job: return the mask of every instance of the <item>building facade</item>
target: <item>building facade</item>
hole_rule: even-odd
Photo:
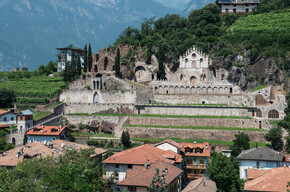
[[[70,46],[62,48],[57,48],[57,65],[58,63],[57,70],[59,72],[64,70],[66,65],[69,63],[70,63],[73,61],[77,61],[78,57],[80,57],[81,65],[83,65],[84,59],[84,51],[83,49],[75,48],[73,46]]]
[[[6,124],[12,125],[16,124],[16,114],[13,113],[5,110],[1,110],[0,108],[0,125],[8,125]]]
[[[221,9],[221,13],[225,15],[226,14],[234,13],[239,14],[245,14],[251,12],[255,8],[258,6],[259,6],[260,2],[259,0],[219,0],[218,3]]]
[[[18,113],[17,118],[17,128],[19,132],[25,132],[33,127],[33,113],[29,110],[25,110]]]

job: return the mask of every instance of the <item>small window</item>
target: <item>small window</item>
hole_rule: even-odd
[[[23,120],[23,117],[21,115],[20,120]]]
[[[132,164],[129,164],[128,167],[128,169],[132,169],[133,165],[132,167]]]
[[[196,150],[196,153],[200,154],[198,153],[200,153],[200,149],[198,147]]]
[[[4,121],[7,121],[7,119],[8,118],[4,117]]]
[[[229,9],[225,9],[226,13],[229,13]]]
[[[260,162],[257,161],[256,163],[256,167],[259,168],[260,168]]]
[[[203,62],[203,58],[201,58],[200,61],[201,64]]]
[[[236,9],[233,9],[233,12],[236,13]]]
[[[202,104],[205,104],[205,101],[202,101]]]
[[[249,13],[249,9],[244,10],[247,12],[245,13]]]
[[[116,163],[115,168],[119,168],[119,164],[117,164]]]
[[[14,117],[11,117],[11,121],[14,121]]]

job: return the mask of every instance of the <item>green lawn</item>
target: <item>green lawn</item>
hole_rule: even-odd
[[[139,115],[135,114],[131,115],[119,114],[98,114],[80,113],[71,113],[66,115],[71,115],[88,116],[126,116],[143,117],[156,117],[173,118],[216,118],[221,119],[219,118],[226,119],[252,119],[252,117],[248,117],[234,116],[208,116],[198,115],[194,116],[184,115],[168,115],[150,114],[141,114]]]
[[[252,128],[248,128],[230,127],[219,127],[201,126],[171,126],[153,125],[124,125],[124,127],[136,127],[153,128],[164,128],[181,129],[197,129],[214,130],[220,130],[237,131],[253,131],[266,132],[267,130]]]
[[[59,105],[63,103],[61,102],[56,102],[56,103],[50,105],[47,107],[51,109],[57,107]]]
[[[130,140],[143,142],[156,143],[161,142],[167,139],[171,139],[172,140],[180,143],[181,142],[189,142],[191,143],[195,141],[199,143],[205,142],[206,141],[213,145],[219,144],[220,145],[233,145],[233,142],[231,141],[214,140],[202,139],[189,139],[171,138],[133,138]],[[259,146],[267,146],[267,144],[265,143],[258,143]],[[256,146],[256,143],[252,142],[250,142],[250,144],[252,147]]]
[[[114,138],[116,137],[112,134],[104,133],[87,133],[77,132],[73,132],[72,135],[74,136],[78,136],[82,137],[80,136],[95,137],[109,137]]]
[[[257,91],[258,90],[263,89],[267,87],[266,85],[261,85],[257,87],[251,89],[251,92]]]
[[[39,111],[34,111],[33,114],[33,120],[36,121],[42,118],[51,114],[53,113],[49,112],[45,112]]]

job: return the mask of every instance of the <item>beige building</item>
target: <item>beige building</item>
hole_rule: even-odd
[[[217,2],[221,8],[221,13],[224,14],[236,13],[237,14],[245,14],[250,12],[255,8],[258,6],[259,6],[260,2],[259,0],[221,0]]]

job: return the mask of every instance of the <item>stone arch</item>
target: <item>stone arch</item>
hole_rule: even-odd
[[[159,94],[162,93],[163,89],[164,88],[160,85],[158,89],[158,92]]]
[[[179,86],[175,86],[175,92],[176,94],[180,93],[180,91]]]
[[[207,88],[206,87],[202,87],[202,93],[205,94],[207,93]]]
[[[222,94],[224,93],[224,88],[222,87],[219,88],[219,93]]]
[[[227,94],[228,94],[230,90],[228,89],[230,88],[226,87],[224,89],[224,93]]]
[[[261,109],[257,109],[256,112],[256,117],[262,118],[262,113]]]
[[[274,119],[279,118],[279,112],[276,110],[270,110],[268,113],[268,118],[276,118]]]
[[[164,94],[168,94],[169,93],[168,88],[167,86],[164,86]]]
[[[190,85],[196,86],[195,85],[197,84],[197,78],[195,76],[191,76],[190,81]]]
[[[172,86],[169,87],[169,92],[170,94],[174,94],[175,90],[174,92],[174,87]]]
[[[95,91],[96,87],[96,83],[97,82],[93,81],[93,88]]]
[[[107,69],[108,63],[108,57],[105,57],[104,62],[104,71],[108,70]]]
[[[185,92],[185,90],[183,86],[181,86],[180,89],[180,94],[186,93]]]
[[[13,136],[12,140],[12,144],[15,145],[16,145],[16,140]]]
[[[213,88],[213,93],[218,93],[218,88],[216,87]]]
[[[191,89],[190,88],[189,86],[186,86],[185,91],[185,93],[189,94]]]
[[[95,91],[93,98],[93,103],[99,103],[100,102],[98,93],[96,92]]]
[[[210,94],[214,93],[213,92],[213,89],[210,87],[207,88],[207,93]]]
[[[201,93],[201,87],[198,86],[196,89],[196,93],[199,94]]]
[[[146,70],[143,66],[139,66],[135,68],[135,76],[137,80],[138,81],[144,79],[145,79],[146,75]]]
[[[193,87],[191,87],[191,93],[194,94],[196,93],[196,89],[193,85]]]

